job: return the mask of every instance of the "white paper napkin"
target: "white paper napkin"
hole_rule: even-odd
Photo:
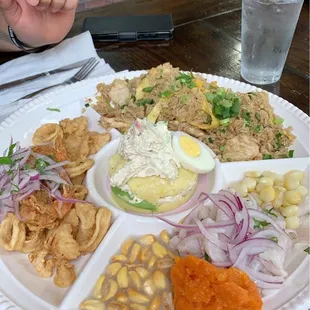
[[[89,78],[116,73],[104,60],[99,58],[94,47],[90,32],[85,32],[75,37],[65,40],[54,48],[38,54],[30,54],[10,61],[0,66],[0,85],[12,81],[39,73],[44,72],[74,63],[87,58],[94,57],[100,59],[100,62],[91,74],[86,78]],[[22,100],[15,102],[17,99],[42,88],[60,83],[75,74],[80,69],[74,69],[69,71],[38,79],[6,90],[0,91],[0,122],[17,109],[32,99]]]

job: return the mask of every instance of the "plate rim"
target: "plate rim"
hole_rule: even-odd
[[[48,103],[53,97],[64,94],[65,92],[89,85],[95,85],[95,83],[99,83],[103,80],[121,78],[125,78],[129,75],[136,76],[146,73],[149,70],[135,70],[133,71],[121,72],[88,79],[73,84],[55,88],[50,91],[35,98],[24,105],[5,118],[0,124],[0,132],[4,131],[17,121],[25,113],[32,109]],[[241,87],[249,87],[258,91],[265,91],[273,101],[279,101],[284,104],[286,110],[288,110],[293,114],[309,128],[310,128],[310,116],[309,116],[299,108],[280,96],[264,90],[256,86],[240,81],[233,79],[211,74],[196,72],[192,72],[195,74],[200,74],[205,80],[216,80],[220,82],[232,84]],[[289,309],[289,307],[301,305],[306,301],[309,288],[309,284],[279,309]],[[6,297],[8,301],[13,302],[4,293],[0,291],[0,295]],[[183,72],[188,72],[186,71],[180,70]]]

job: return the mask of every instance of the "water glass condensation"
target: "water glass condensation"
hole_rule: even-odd
[[[250,83],[257,84],[269,84],[277,82],[280,79],[287,56],[295,30],[300,13],[303,4],[303,0],[242,0],[242,25],[241,38],[242,42],[241,65],[241,76]]]

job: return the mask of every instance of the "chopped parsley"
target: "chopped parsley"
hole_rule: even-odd
[[[154,86],[146,87],[142,89],[142,91],[147,93],[151,93],[156,86],[157,85]]]
[[[261,127],[262,126],[258,125],[254,127],[254,132],[259,133],[261,131]]]
[[[139,106],[144,106],[148,104],[153,104],[154,100],[153,102],[153,99],[140,99],[136,101],[136,105]]]
[[[8,157],[11,157],[12,156],[14,152],[14,148],[16,147],[16,143],[12,144],[11,144],[9,148]]]
[[[219,88],[215,91],[217,92],[212,92],[208,93],[205,95],[208,102],[212,104],[213,108],[213,112],[216,118],[220,120],[228,119],[234,117],[238,116],[240,112],[240,98],[232,92],[228,91],[223,88]]]
[[[212,261],[210,257],[206,252],[204,255],[204,259],[209,262],[211,262]]]
[[[267,226],[271,224],[270,223],[264,220],[265,221],[256,220],[258,219],[253,218],[254,224],[254,229],[262,229],[262,228]]]
[[[194,78],[193,74],[192,73],[188,74],[184,73],[179,73],[181,74],[177,77],[176,78],[177,81],[180,81],[181,85],[185,85],[189,88],[191,89],[195,87],[196,87],[196,85],[193,80]]]
[[[271,215],[275,217],[278,217],[276,213],[273,212],[274,208],[273,206],[272,208],[268,209],[267,208],[263,209],[263,212],[269,215]]]
[[[219,148],[219,150],[223,152],[225,148],[222,144]]]
[[[281,148],[282,145],[281,142],[282,133],[278,132],[275,136],[275,146],[277,150]]]
[[[0,164],[3,165],[11,165],[13,162],[11,158],[9,157],[0,157]]]
[[[172,92],[168,90],[164,91],[159,94],[160,97],[165,98],[170,97],[172,94]]]
[[[274,124],[281,125],[283,124],[284,120],[283,118],[279,117],[275,117],[274,120]]]
[[[308,253],[310,256],[310,247],[309,247],[305,249],[304,252]]]
[[[30,170],[31,169],[31,165],[28,163],[26,163],[24,167],[25,170]]]
[[[255,114],[255,118],[259,121],[261,120],[261,118],[260,114],[256,112]]]
[[[271,158],[273,157],[269,154],[264,154],[262,158],[263,158],[263,160],[273,159]]]
[[[47,108],[48,111],[59,112],[60,112],[60,109],[56,108]]]
[[[278,238],[274,236],[272,237],[270,237],[269,240],[273,241],[277,243],[278,243]]]
[[[87,103],[84,105],[86,108],[90,106],[90,105],[91,104]]]
[[[42,159],[37,159],[35,163],[35,169],[41,174],[43,174],[44,171],[47,166],[49,166],[49,163],[48,163]]]
[[[213,143],[215,141],[210,137],[209,136],[208,141],[209,143]]]

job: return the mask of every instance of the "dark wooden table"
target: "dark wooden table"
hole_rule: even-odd
[[[168,61],[173,65],[185,70],[191,70],[199,72],[203,72],[240,80],[241,36],[241,0],[127,0],[127,1],[84,12],[78,13],[73,27],[68,36],[72,36],[80,33],[84,18],[92,16],[115,15],[164,14],[171,13],[175,24],[174,39],[170,41],[152,43],[146,42],[119,44],[101,44],[96,45],[99,55],[103,58],[117,71],[126,69],[131,70],[147,69]],[[268,90],[281,96],[309,114],[309,2],[305,1],[280,83],[264,87]],[[0,58],[0,63],[15,56],[11,54],[2,54]]]

